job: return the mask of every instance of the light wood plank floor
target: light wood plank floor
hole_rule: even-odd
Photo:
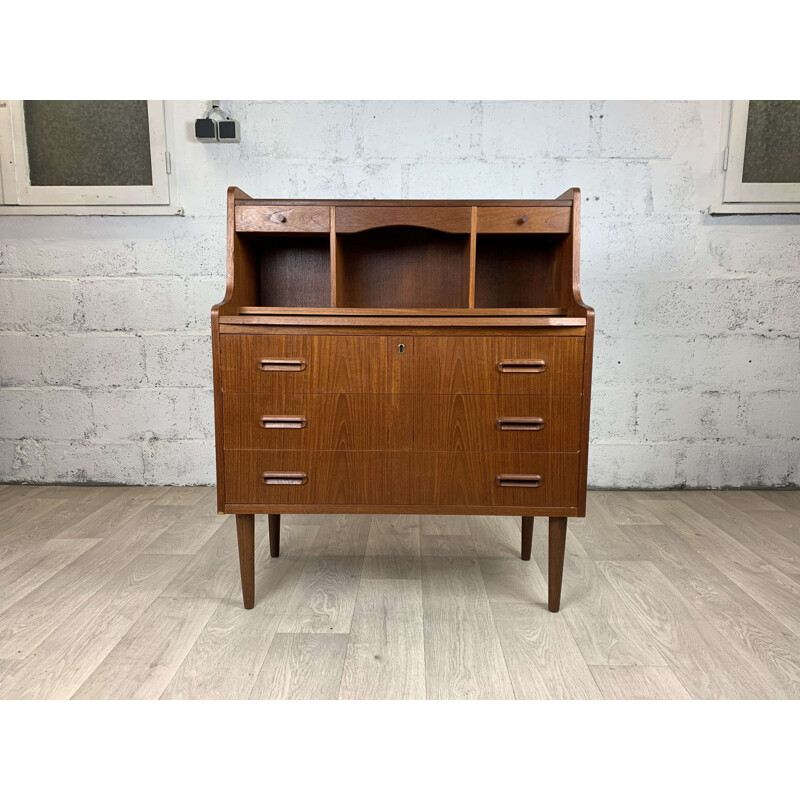
[[[281,558],[269,558],[265,517],[257,517],[256,608],[242,609],[234,520],[216,514],[213,488],[4,486],[0,488],[0,698],[527,699],[800,699],[800,491],[687,492],[590,492],[587,518],[569,521],[561,614],[546,611],[546,519],[535,521],[533,560],[520,561],[520,518],[409,516],[283,516]]]

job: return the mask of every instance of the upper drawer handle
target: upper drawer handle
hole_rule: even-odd
[[[506,360],[498,362],[497,367],[500,372],[507,373],[540,373],[544,371],[546,367],[546,361],[537,359],[533,360],[529,359],[522,360],[516,359],[514,360]]]
[[[297,372],[305,370],[307,365],[304,359],[268,358],[262,358],[259,363],[259,368],[263,371],[284,371]]]
[[[523,215],[520,220],[520,224],[522,224],[527,223],[529,219],[528,215]]]
[[[496,476],[496,484],[501,487],[518,488],[538,488],[541,484],[542,480],[540,475],[502,474]]]
[[[266,472],[261,475],[263,483],[270,485],[302,485],[307,483],[308,478],[306,473],[302,472]]]
[[[508,417],[504,418],[499,418],[496,423],[497,428],[502,431],[537,431],[542,430],[545,425],[544,420],[539,417]]]
[[[307,418],[303,416],[262,416],[260,420],[261,426],[266,429],[286,428],[287,429],[300,429],[306,427],[307,423]]]
[[[278,223],[285,223],[287,218],[284,214],[280,213],[276,213],[271,216],[271,221]]]

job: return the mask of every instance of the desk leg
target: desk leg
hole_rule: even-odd
[[[560,604],[567,527],[567,517],[549,517],[548,569],[548,607],[551,612],[559,612]]]
[[[522,516],[521,559],[528,562],[531,558],[534,517],[530,516]]]
[[[254,605],[255,573],[254,551],[255,533],[254,514],[236,514],[236,521],[243,602],[245,609],[252,609]]]
[[[271,557],[276,558],[279,556],[280,548],[280,514],[268,514],[269,535],[270,553]]]

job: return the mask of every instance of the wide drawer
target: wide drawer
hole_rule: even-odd
[[[425,505],[464,506],[576,507],[578,498],[579,453],[524,453],[437,452],[412,454],[412,468],[415,475],[413,504]]]
[[[340,394],[283,394],[225,393],[223,401],[224,442],[231,449],[358,450],[531,451],[577,451],[580,446],[581,396],[471,395]]]
[[[221,335],[222,385],[223,391],[281,393],[332,393],[383,392],[386,384],[386,336],[327,336],[237,335]]]
[[[584,339],[578,336],[481,336],[359,335],[343,336],[226,334],[221,337],[223,390],[229,392],[301,393],[506,394],[582,394]]]
[[[391,478],[394,472],[405,476],[404,463],[398,465],[397,461],[403,455],[378,451],[325,451],[315,452],[301,451],[225,450],[225,489],[227,502],[234,504],[325,504],[332,505],[400,504],[404,502],[403,486]]]
[[[425,451],[484,451],[517,452],[578,451],[580,447],[580,425],[581,397],[561,395],[548,396],[504,395],[419,395],[414,400],[415,411],[410,415],[414,422],[414,449]]]
[[[260,205],[258,206],[237,206],[235,213],[235,223],[237,232],[297,232],[322,233],[330,231],[330,206],[268,206]]]
[[[570,228],[571,207],[538,207],[478,207],[477,212],[477,233],[568,233]]]
[[[394,391],[426,394],[582,394],[584,337],[560,336],[428,336],[406,337],[398,336],[393,338],[394,347],[389,348]],[[403,355],[396,354],[402,343]]]
[[[260,394],[226,393],[223,398],[224,441],[227,448],[238,449],[335,450],[407,450],[412,448],[414,413],[417,408],[417,398],[404,395],[374,394]]]
[[[341,451],[304,452],[298,451],[225,450],[226,498],[229,504],[371,505],[560,507],[567,508],[577,506],[579,453],[520,453]]]

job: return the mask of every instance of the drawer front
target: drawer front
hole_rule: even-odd
[[[225,461],[227,502],[233,504],[366,505],[508,506],[573,508],[577,506],[579,454],[472,453],[347,451],[324,451],[314,453],[299,451],[225,450]]]
[[[221,339],[222,388],[226,392],[301,393],[335,393],[382,392],[386,380],[386,349],[385,336],[300,336],[223,334]]]
[[[553,452],[578,451],[580,447],[580,422],[581,396],[469,395],[422,395],[414,400],[418,411],[412,415],[414,422],[414,448],[418,450],[528,452]]]
[[[322,233],[330,231],[330,206],[237,206],[235,213],[235,220],[236,230],[240,232],[297,232]]]
[[[227,502],[235,504],[325,504],[345,505],[402,504],[409,492],[392,477],[395,472],[408,475],[403,454],[371,451],[329,451],[313,452],[297,451],[225,450],[225,481]]]
[[[223,400],[224,438],[226,449],[345,450],[555,452],[579,450],[581,396],[468,395],[306,394],[277,395],[246,393],[225,393]]]
[[[582,394],[584,337],[505,336],[407,337],[392,337],[396,345],[390,348],[393,391],[426,394]],[[403,354],[398,353],[399,344],[403,344]]]
[[[223,398],[223,411],[225,446],[232,449],[303,450],[408,450],[412,447],[414,416],[417,398],[401,395],[373,394],[293,394],[282,395],[226,393]]]
[[[477,233],[568,233],[570,228],[571,207],[478,207],[477,212]]]
[[[471,225],[471,207],[442,207],[436,208],[424,207],[384,206],[382,207],[336,207],[335,225],[337,233],[354,233],[379,227],[405,225],[425,227],[451,233],[470,233]]]
[[[557,507],[569,508],[577,506],[579,453],[513,453],[439,452],[435,453],[422,453],[414,456],[414,468],[417,478],[413,486],[412,504],[452,506],[486,506]]]

